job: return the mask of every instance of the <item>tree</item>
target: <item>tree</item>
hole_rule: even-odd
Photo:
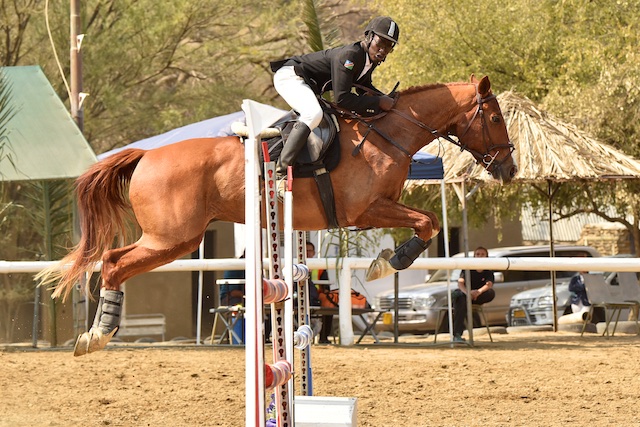
[[[510,89],[525,95],[562,119],[573,123],[600,139],[632,155],[640,155],[638,140],[640,129],[640,59],[637,49],[640,39],[640,3],[628,1],[611,3],[587,2],[576,0],[530,2],[525,0],[516,0],[507,4],[494,0],[476,3],[433,0],[428,7],[416,0],[403,0],[391,4],[378,0],[374,5],[398,21],[402,31],[400,44],[384,69],[383,77],[387,85],[399,78],[403,80],[403,87],[430,82],[464,80],[470,73],[489,74],[495,91]],[[585,212],[596,213],[605,219],[625,224],[639,243],[640,201],[636,199],[640,185],[635,182],[624,182],[614,186],[610,183],[587,187],[582,184],[558,193],[554,201],[558,215],[565,216]],[[521,200],[538,200],[537,191],[522,186]],[[611,204],[615,207],[616,215],[604,208]],[[640,244],[636,244],[636,249],[640,255]]]

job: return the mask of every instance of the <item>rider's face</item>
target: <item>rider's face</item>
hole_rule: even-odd
[[[374,35],[371,42],[369,46],[368,52],[370,59],[373,63],[378,64],[385,61],[387,55],[394,49],[395,43],[387,39]]]

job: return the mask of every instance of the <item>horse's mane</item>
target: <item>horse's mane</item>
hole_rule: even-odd
[[[440,88],[448,86],[456,85],[471,84],[468,82],[454,82],[452,83],[439,83],[431,84],[416,86],[412,86],[404,90],[400,91],[400,95],[407,95],[428,90]]]

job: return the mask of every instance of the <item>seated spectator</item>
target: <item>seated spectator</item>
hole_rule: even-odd
[[[490,270],[470,270],[470,276],[471,284],[470,289],[470,293],[472,300],[472,304],[482,305],[491,301],[495,298],[495,291],[492,289],[494,280],[494,273]],[[453,342],[466,342],[461,336],[465,328],[465,323],[467,316],[467,291],[465,281],[466,271],[462,270],[458,282],[458,288],[452,294],[454,311],[453,328],[454,335]],[[488,250],[480,246],[474,250],[474,257],[488,257]]]

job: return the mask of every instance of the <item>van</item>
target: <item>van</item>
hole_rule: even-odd
[[[444,318],[447,310],[447,284],[452,291],[458,288],[457,282],[461,272],[460,269],[451,270],[448,278],[446,269],[436,271],[426,282],[406,287],[398,292],[398,328],[401,333],[422,333],[435,331],[438,320]],[[495,300],[484,305],[484,311],[489,325],[506,325],[511,299],[515,294],[530,289],[542,287],[550,281],[550,271],[532,271],[509,270],[505,271],[495,271],[495,282],[493,287],[496,293]],[[549,245],[541,246],[520,246],[488,249],[488,257],[550,257]],[[393,314],[395,301],[393,289],[377,295],[374,302],[376,310],[389,310],[392,317],[386,316],[386,322],[379,321],[376,326],[379,331],[392,331],[394,327]],[[599,257],[600,255],[594,248],[587,246],[577,246],[561,245],[554,247],[555,257]],[[555,276],[561,281],[567,281],[576,271],[558,271]],[[448,322],[441,322],[441,331],[448,326]],[[463,253],[454,256],[463,257]]]

